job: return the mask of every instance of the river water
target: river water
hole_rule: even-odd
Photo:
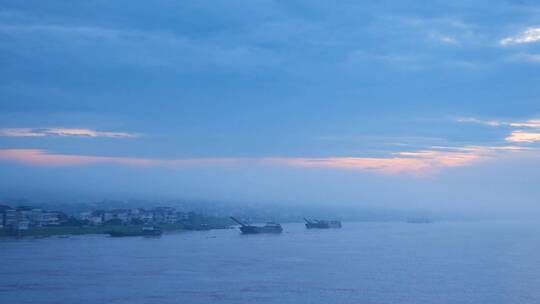
[[[300,224],[285,224],[283,235],[240,235],[237,229],[164,234],[161,238],[88,236],[75,236],[68,238],[24,239],[19,240],[7,239],[0,240],[0,303],[7,303],[205,303],[499,303],[540,303],[540,224],[528,222],[486,222],[441,222],[429,224],[387,223],[344,223],[343,229],[307,230]]]

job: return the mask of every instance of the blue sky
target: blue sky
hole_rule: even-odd
[[[73,192],[106,196],[116,192],[126,196],[163,194],[191,198],[317,202],[323,203],[344,202],[421,207],[448,208],[451,200],[462,202],[461,207],[489,208],[489,203],[513,209],[515,202],[532,209],[540,192],[529,182],[539,178],[537,149],[540,138],[540,85],[540,6],[534,1],[361,1],[189,1],[0,1],[0,179],[5,197],[44,192]],[[495,194],[486,188],[497,187]]]

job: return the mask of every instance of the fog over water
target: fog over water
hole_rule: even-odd
[[[457,212],[462,214],[494,216],[539,216],[538,199],[540,189],[534,185],[538,179],[536,171],[529,169],[529,163],[517,164],[510,162],[502,167],[494,168],[488,165],[454,169],[431,176],[386,176],[360,172],[325,169],[250,168],[188,169],[179,172],[165,169],[147,169],[101,166],[97,168],[34,168],[10,166],[1,175],[2,197],[6,203],[15,202],[19,199],[25,199],[30,203],[88,203],[106,200],[122,200],[137,199],[160,203],[175,200],[226,202],[230,205],[260,204],[262,208],[274,206],[309,209],[342,207],[408,209],[447,213]],[[527,170],[527,176],[521,174],[521,170]]]

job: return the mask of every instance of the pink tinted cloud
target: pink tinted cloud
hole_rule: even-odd
[[[510,123],[510,126],[517,127],[523,127],[540,129],[540,119],[531,119],[524,122],[514,122]]]
[[[391,175],[404,173],[419,176],[432,174],[446,168],[467,166],[480,161],[491,159],[502,154],[522,151],[523,148],[510,146],[506,147],[478,147],[473,146],[459,148],[437,147],[427,150],[394,153],[392,157],[271,157],[249,158],[213,158],[155,159],[124,157],[112,157],[60,154],[50,153],[44,150],[32,149],[0,149],[0,160],[17,162],[29,165],[40,166],[78,166],[98,164],[115,164],[127,166],[176,168],[199,167],[205,166],[210,167],[226,166],[230,167],[251,166],[281,166],[307,168],[326,168],[331,169],[365,171]]]
[[[0,149],[0,160],[17,162],[29,165],[42,166],[76,166],[97,164],[104,163],[143,167],[158,166],[172,168],[192,167],[201,166],[215,166],[238,165],[245,162],[246,159],[238,158],[204,158],[182,159],[155,159],[128,157],[89,156],[84,155],[58,154],[50,153],[44,150],[34,149]]]
[[[83,156],[85,155],[53,154],[49,153],[43,150],[33,149],[2,149],[0,152],[0,160],[13,161],[30,165],[45,166],[65,166],[86,165],[104,163],[113,163],[132,166],[147,166],[159,164],[159,161],[148,159],[137,158],[119,157]]]
[[[265,159],[268,163],[283,164],[299,167],[328,168],[367,171],[392,175],[404,173],[421,176],[431,174],[446,168],[466,166],[482,160],[486,160],[492,154],[496,152],[493,148],[489,148],[466,147],[468,148],[453,149],[453,151],[425,150],[410,152],[396,152],[394,157],[341,157],[319,158],[269,158]]]
[[[418,174],[429,171],[429,164],[421,160],[413,158],[402,158],[398,157],[390,158],[347,157],[330,157],[326,158],[267,158],[261,159],[261,163],[272,165],[284,165],[293,167],[316,168],[323,168],[349,170],[366,171],[370,171],[387,174],[392,174],[407,173]]]
[[[0,136],[9,137],[48,137],[52,136],[61,137],[90,137],[94,138],[98,137],[113,138],[134,138],[140,136],[137,134],[122,132],[99,131],[85,128],[2,128],[0,131]]]

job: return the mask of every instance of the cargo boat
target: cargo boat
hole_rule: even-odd
[[[231,219],[240,225],[239,230],[244,234],[250,234],[271,233],[282,233],[283,230],[282,227],[279,223],[275,223],[271,222],[267,223],[263,226],[259,226],[249,225],[244,223],[233,217],[230,217]]]
[[[162,235],[162,232],[160,228],[153,226],[147,226],[149,227],[144,227],[139,231],[131,231],[127,232],[123,231],[117,231],[113,230],[106,232],[112,237],[121,237],[140,236],[153,237]]]
[[[341,228],[342,226],[341,222],[336,220],[320,220],[303,218],[306,222],[305,226],[309,229],[320,229],[337,228]]]
[[[152,226],[142,227],[143,236],[151,237],[152,236],[161,236],[162,234],[162,230],[158,227]]]

